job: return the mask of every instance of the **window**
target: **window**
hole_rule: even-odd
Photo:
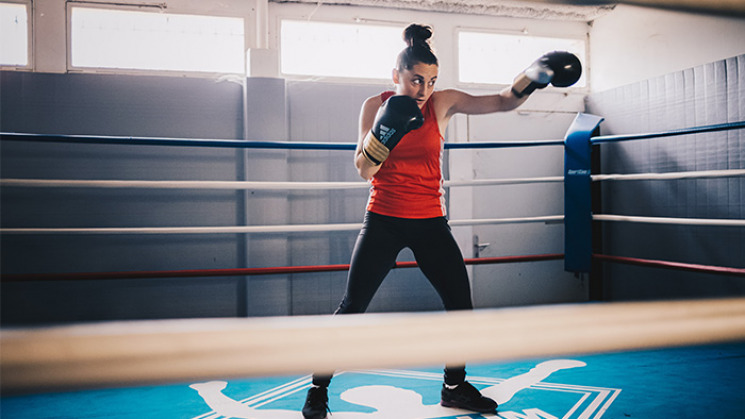
[[[0,65],[7,66],[11,66],[24,67],[29,65],[29,39],[28,10],[26,4],[8,3],[0,3]]]
[[[281,54],[281,73],[289,75],[295,75],[381,79],[390,79],[397,55],[405,46],[401,37],[402,29],[397,27],[357,24],[349,24],[283,20],[281,26],[280,50]]]
[[[516,76],[544,53],[556,50],[568,51],[576,55],[584,66],[586,65],[585,54],[585,41],[580,39],[568,39],[476,32],[461,31],[458,39],[459,51],[459,81],[467,83],[502,84],[506,85],[511,84]],[[585,78],[585,70],[576,86],[582,87],[586,85]]]
[[[77,7],[73,7],[71,15],[71,67],[76,68],[88,67],[94,68],[185,71],[244,74],[244,23],[242,18],[187,15]]]

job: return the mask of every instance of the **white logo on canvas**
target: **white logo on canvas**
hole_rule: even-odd
[[[333,417],[339,419],[380,419],[396,417],[404,417],[408,419],[428,419],[449,416],[466,415],[473,412],[443,407],[438,404],[430,405],[423,404],[421,395],[414,391],[391,386],[371,385],[352,388],[343,392],[340,397],[347,402],[376,409],[373,413],[350,412],[334,412]],[[278,409],[256,409],[224,395],[222,391],[228,385],[224,380],[193,384],[190,387],[196,390],[210,408],[219,416],[239,419],[298,419],[298,411]],[[482,389],[482,394],[495,400],[500,405],[507,403],[516,393],[539,383],[556,371],[585,366],[585,362],[570,360],[553,360],[541,363],[526,373],[508,379],[498,384]],[[500,412],[500,417],[509,418],[526,417],[524,413],[537,419],[556,419],[555,417],[537,409],[528,409],[521,414],[513,412]]]

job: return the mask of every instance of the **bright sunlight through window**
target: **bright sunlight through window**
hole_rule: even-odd
[[[242,18],[169,14],[73,7],[71,21],[71,65],[77,67],[208,72],[244,74],[244,23]]]
[[[26,4],[20,4],[0,3],[0,65],[15,66],[28,66],[28,16]]]
[[[459,81],[467,83],[500,84],[507,85],[512,83],[517,74],[523,70],[544,53],[556,50],[568,51],[576,55],[584,66],[586,65],[585,54],[585,41],[578,39],[569,39],[511,35],[491,33],[469,32],[459,32]],[[581,87],[586,85],[584,71],[576,86]]]
[[[379,79],[390,79],[397,55],[405,46],[402,37],[402,28],[383,26],[283,20],[281,28],[281,70],[283,74],[314,76]]]

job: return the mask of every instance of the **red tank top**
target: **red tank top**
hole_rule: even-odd
[[[415,219],[441,217],[446,215],[442,170],[442,161],[444,146],[444,139],[440,132],[433,105],[433,96],[430,97],[422,109],[424,120],[423,126],[406,134],[392,151],[372,180],[367,210],[378,214],[402,218],[417,218]],[[381,94],[381,98],[384,102],[395,93],[389,91]]]

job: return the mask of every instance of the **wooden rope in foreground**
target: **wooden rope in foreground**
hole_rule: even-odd
[[[205,380],[356,369],[428,366],[452,363],[499,361],[523,358],[570,355],[745,340],[745,298],[715,300],[561,305],[439,313],[377,314],[275,318],[174,320],[123,322],[2,331],[1,385],[5,394],[22,392]]]

